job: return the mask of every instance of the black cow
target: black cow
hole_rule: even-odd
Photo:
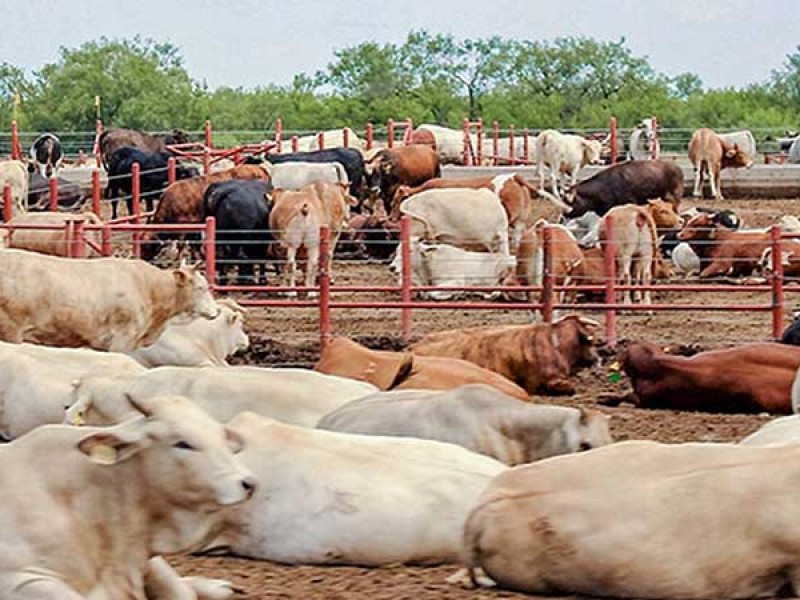
[[[671,202],[677,211],[680,201],[683,197],[684,179],[682,170],[671,161],[654,160],[650,161],[632,161],[608,167],[592,177],[577,184],[569,190],[567,199],[572,205],[572,209],[564,217],[568,219],[579,217],[590,211],[602,216],[615,206],[626,204],[646,204],[648,200],[658,198]]]
[[[340,162],[347,173],[350,184],[350,195],[360,200],[366,197],[364,160],[360,151],[349,148],[333,148],[314,151],[285,154],[267,154],[266,158],[270,163],[275,164],[290,162],[302,162],[325,163]]]
[[[49,210],[50,194],[49,179],[34,171],[29,173],[28,202],[28,209],[32,211],[42,211]],[[58,206],[61,211],[75,211],[80,209],[86,199],[86,195],[78,184],[58,176]]]
[[[259,282],[266,285],[266,262],[268,246],[274,239],[269,230],[269,217],[272,204],[270,197],[272,187],[269,182],[258,180],[230,180],[212,184],[206,190],[203,200],[203,219],[212,216],[216,218],[217,236],[217,254],[221,284],[226,286],[228,279],[227,272],[230,267],[238,265],[237,284],[255,283],[254,266],[258,262],[261,266]]]
[[[42,177],[57,176],[59,170],[62,164],[64,158],[59,138],[49,132],[41,135],[35,140],[30,149],[30,155],[36,169]]]
[[[189,135],[180,129],[173,129],[171,134],[161,135],[151,135],[135,130],[115,128],[103,131],[98,138],[98,143],[104,167],[109,170],[109,159],[114,152],[123,147],[130,147],[139,149],[147,153],[157,153],[167,151],[167,145],[189,143]]]
[[[712,215],[712,223],[716,226],[718,225],[731,230],[736,230],[740,228],[741,224],[741,219],[734,211],[728,210],[716,210],[708,208],[698,207],[692,209],[693,212],[683,213],[684,222],[693,216],[698,213],[707,213]],[[662,238],[659,246],[665,259],[671,259],[674,248],[681,243],[677,236],[681,229],[676,229],[668,232]]]
[[[794,319],[790,325],[785,329],[780,340],[780,343],[790,345],[800,346],[800,313],[795,309],[794,315]]]
[[[140,164],[140,193],[146,204],[146,211],[153,211],[154,199],[168,186],[168,159],[172,156],[169,152],[147,153],[132,147],[122,147],[115,151],[108,159],[108,185],[106,191],[106,198],[112,199],[112,218],[117,218],[118,204],[118,197],[121,191],[126,197],[126,202],[129,214],[133,214],[132,197],[132,171],[134,162]],[[182,179],[199,176],[199,172],[196,168],[183,165],[179,163],[176,166],[176,179]]]

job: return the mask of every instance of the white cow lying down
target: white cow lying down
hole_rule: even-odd
[[[465,550],[472,566],[480,566],[501,586],[538,594],[589,594],[601,597],[684,599],[772,597],[789,585],[796,596],[800,588],[800,527],[794,495],[800,471],[800,445],[764,448],[716,444],[683,444],[674,446],[649,443],[621,443],[579,455],[558,457],[507,471],[489,485],[465,526]]]
[[[492,286],[500,284],[515,266],[515,258],[498,252],[473,252],[445,244],[429,244],[421,242],[411,245],[412,285],[447,287]],[[449,291],[427,291],[419,295],[436,300],[444,300],[463,295],[465,292]],[[398,250],[395,258],[390,267],[392,271],[402,277],[402,251]],[[479,295],[490,298],[499,296],[500,292],[474,292]]]
[[[353,400],[377,391],[376,387],[368,383],[302,369],[279,369],[239,366],[224,368],[159,367],[131,376],[82,378],[76,385],[72,403],[66,414],[66,422],[77,424],[83,423],[99,425],[118,422],[134,411],[126,397],[129,393],[144,398],[166,393],[187,396],[220,422],[226,422],[241,412],[249,411],[284,422],[313,428],[322,416]]]
[[[199,367],[204,366],[227,366],[226,358],[249,347],[249,339],[243,328],[245,309],[230,299],[221,299],[216,301],[220,311],[218,316],[213,319],[197,318],[187,321],[183,318],[170,319],[165,330],[153,345],[139,348],[128,354],[133,358],[146,367],[171,366]]]
[[[140,415],[113,428],[85,429],[57,425],[41,427],[0,449],[0,478],[9,484],[0,487],[0,598],[7,600],[104,600],[156,598],[148,592],[170,588],[177,593],[157,598],[218,600],[232,596],[231,588],[212,590],[219,593],[197,595],[191,582],[181,581],[157,555],[196,550],[216,530],[224,511],[251,497],[256,482],[234,454],[242,446],[239,437],[181,397],[162,397],[153,402],[137,401]]]
[[[132,359],[122,354],[102,352],[85,349],[56,348],[29,344],[15,344],[0,342],[0,436],[9,439],[16,438],[40,425],[61,423],[65,407],[71,403],[74,381],[82,377],[93,375],[135,374],[143,372],[144,368]]]
[[[792,415],[775,419],[764,424],[757,430],[739,442],[740,445],[761,446],[782,446],[794,444],[800,444],[800,415]]]
[[[223,533],[208,548],[226,547],[238,555],[293,564],[350,564],[372,566],[400,563],[439,563],[459,560],[464,521],[475,500],[493,477],[505,468],[501,463],[454,445],[426,440],[342,434],[286,425],[245,412],[228,425],[245,440],[241,460],[257,474],[260,484],[252,501],[231,513]]]

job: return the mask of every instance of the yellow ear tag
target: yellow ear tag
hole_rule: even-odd
[[[81,426],[85,423],[82,412],[77,412],[72,416],[71,420],[71,424],[74,426]]]
[[[101,464],[110,465],[115,463],[117,458],[117,450],[110,446],[103,444],[99,444],[92,448],[90,455],[91,459],[96,463]]]

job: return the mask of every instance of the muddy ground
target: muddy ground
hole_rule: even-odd
[[[178,557],[174,562],[182,573],[227,578],[245,591],[241,597],[301,599],[396,600],[521,598],[525,596],[501,591],[468,591],[446,584],[444,579],[455,570],[451,567],[393,567],[374,569],[343,567],[295,567],[234,558]],[[765,415],[729,415],[640,410],[625,404],[614,408],[598,405],[597,400],[608,393],[619,394],[629,389],[625,380],[615,383],[609,380],[609,365],[615,358],[615,350],[603,347],[603,366],[577,374],[579,394],[566,398],[533,398],[538,402],[590,407],[610,414],[612,431],[616,439],[650,439],[665,442],[707,441],[718,442],[739,440],[770,419]],[[652,316],[624,314],[619,315],[620,346],[629,340],[646,339],[685,353],[770,338],[770,313],[668,312]],[[252,309],[247,321],[253,348],[239,361],[250,364],[308,366],[318,357],[317,312],[313,309]],[[348,335],[374,348],[400,349],[406,344],[399,336],[399,312],[390,310],[334,310],[334,333]],[[485,311],[450,310],[416,311],[413,316],[414,336],[459,327],[528,322],[525,311],[511,311],[498,304],[497,310]],[[782,214],[800,214],[800,202],[793,200],[725,200],[724,207],[737,210],[746,226],[761,227],[774,223]],[[701,294],[655,293],[655,302],[754,303],[767,305],[769,294],[737,294],[713,292]],[[337,283],[392,283],[393,279],[384,265],[351,263],[336,266]],[[800,300],[800,295],[793,291],[786,294],[789,307]],[[603,313],[586,313],[602,321]],[[362,293],[358,299],[371,297]]]

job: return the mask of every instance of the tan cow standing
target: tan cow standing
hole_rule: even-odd
[[[465,549],[469,567],[481,567],[502,587],[537,594],[576,594],[618,598],[699,599],[773,597],[782,591],[797,594],[800,589],[800,538],[795,497],[800,451],[797,446],[763,448],[717,444],[664,445],[648,442],[629,442],[601,448],[585,454],[559,457],[509,470],[494,479],[472,512],[465,527]]]
[[[334,184],[318,182],[298,191],[276,190],[273,194],[273,207],[270,213],[269,224],[280,244],[286,250],[289,287],[296,288],[297,270],[297,254],[300,247],[305,248],[306,255],[305,286],[310,287],[315,285],[319,260],[320,229],[324,224],[330,228],[330,256],[333,256],[338,239],[349,218],[349,207],[357,205],[358,201],[347,193],[347,184]],[[289,296],[295,296],[297,292],[290,292]],[[309,296],[316,294],[309,292]]]
[[[201,273],[193,268],[162,270],[139,260],[114,258],[70,259],[17,250],[0,250],[0,340],[17,343],[25,341],[42,344],[69,347],[87,346],[99,350],[127,352],[154,343],[164,330],[169,318],[179,315],[215,318],[219,311],[209,290],[208,283]]]
[[[159,589],[169,582],[174,589],[182,583],[154,556],[198,550],[219,526],[224,511],[250,498],[257,482],[233,454],[242,448],[241,436],[213,420],[185,398],[164,395],[156,400],[136,401],[140,415],[113,428],[87,429],[62,426],[44,426],[0,449],[0,478],[13,484],[0,488],[0,524],[3,534],[0,544],[0,598],[42,600],[147,599],[145,587],[154,582]],[[169,598],[195,598],[195,591],[184,585],[183,594]]]
[[[38,229],[15,229],[7,232],[5,247],[36,252],[58,256],[76,255],[78,249],[75,237],[75,224],[80,222],[92,225],[102,225],[102,221],[96,214],[88,212],[76,214],[53,212],[22,213],[9,220],[8,225],[48,225],[61,226],[57,229],[48,230]],[[99,248],[101,243],[100,230],[84,232],[84,237],[90,240]],[[100,256],[98,252],[91,246],[82,241],[86,257]],[[71,242],[72,248],[68,248]]]
[[[693,165],[695,173],[693,196],[697,198],[701,196],[705,176],[708,176],[712,195],[717,200],[723,200],[720,184],[721,169],[727,168],[752,167],[752,157],[736,143],[731,144],[719,137],[712,129],[702,128],[694,132],[689,143],[689,157]]]
[[[24,162],[17,160],[9,160],[5,161],[0,161],[0,207],[3,207],[3,190],[6,184],[11,187],[13,207],[13,214],[19,214],[27,212],[27,208],[29,179],[27,168]]]
[[[518,384],[530,394],[574,394],[576,389],[568,379],[573,368],[594,364],[597,360],[593,332],[597,322],[575,315],[570,315],[557,320],[552,324],[518,325],[453,330],[427,335],[409,348],[413,354],[424,357],[447,357],[463,359],[499,374]]]

